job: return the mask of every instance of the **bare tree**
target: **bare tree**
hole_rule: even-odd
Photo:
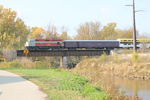
[[[58,36],[57,29],[55,25],[54,24],[50,24],[49,26],[48,24],[48,27],[46,31],[46,35],[45,38],[57,38]]]
[[[82,40],[92,40],[99,39],[100,34],[101,26],[99,22],[87,22],[81,25],[80,26],[77,30],[78,33],[76,37],[75,38],[75,39]]]
[[[61,29],[60,39],[61,38],[64,40],[70,40],[72,38],[68,35],[68,31],[67,28],[63,26]]]

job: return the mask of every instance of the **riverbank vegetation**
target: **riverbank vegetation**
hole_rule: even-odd
[[[83,76],[87,78],[94,84],[98,86],[102,86],[107,93],[111,95],[109,96],[115,99],[113,100],[130,100],[131,98],[132,97],[124,96],[122,95],[117,93],[117,87],[110,83],[109,85],[105,83],[102,82],[102,80],[97,80],[107,75],[108,76],[107,78],[112,76],[124,78],[124,77],[134,79],[143,79],[145,80],[150,79],[150,58],[149,56],[150,54],[140,54],[134,53],[132,54],[114,54],[110,56],[105,55],[105,54],[101,56],[96,58],[92,58],[86,59],[80,62],[75,68],[70,71],[72,71]],[[138,100],[139,98],[134,96],[135,100]],[[129,99],[126,99],[127,98]]]
[[[91,72],[95,72],[95,71],[101,74],[109,74],[121,77],[135,78],[146,79],[150,79],[150,58],[149,56],[150,54],[142,54],[134,53],[132,54],[114,54],[113,56],[109,56],[105,55],[105,54],[99,57],[86,59],[82,61],[78,64],[74,70],[84,73]]]
[[[88,80],[83,77],[80,76],[69,72],[63,71],[60,69],[51,69],[53,68],[47,69],[36,69],[30,68],[26,69],[20,68],[21,69],[15,68],[17,69],[8,69],[6,70],[20,75],[26,79],[27,79],[35,83],[40,86],[41,90],[42,90],[47,93],[48,97],[46,98],[49,100],[102,100],[107,98],[107,94],[103,92],[100,88],[89,83]]]
[[[89,85],[95,88],[88,87],[97,91],[97,92],[101,92],[99,88],[100,87],[102,87],[102,90],[106,91],[109,99],[107,100],[129,100],[132,98],[129,96],[124,96],[124,93],[120,94],[118,94],[118,88],[113,84],[107,84],[98,79],[102,77],[106,77],[103,75],[122,77],[141,79],[149,79],[150,74],[149,63],[150,61],[149,54],[140,54],[134,53],[134,54],[124,52],[126,53],[118,54],[114,53],[114,54],[109,56],[105,54],[99,57],[93,57],[95,58],[87,57],[83,57],[83,59],[75,68],[71,69],[60,69],[56,67],[53,67],[50,62],[46,61],[33,61],[30,59],[24,58],[16,60],[9,62],[1,62],[0,64],[0,68],[4,68],[11,69],[16,68],[16,70],[10,70],[10,71],[21,75],[27,79],[28,79],[34,82],[43,88],[43,87],[47,89],[44,90],[49,94],[48,89],[51,89],[51,87],[47,87],[47,85],[53,85],[54,82],[59,83],[59,87],[52,88],[52,92],[54,88],[55,89],[61,89],[66,92],[74,90],[79,93],[81,93],[79,99],[80,100],[86,100],[86,98],[84,92],[82,92],[83,88],[87,91],[91,91],[86,86],[86,85],[82,87],[82,89],[79,87],[82,83],[80,85],[80,82],[75,85],[71,85],[74,83],[80,81],[80,79],[77,78],[77,81],[75,77],[77,77],[80,75],[86,78],[86,79],[83,78],[84,80],[81,79],[82,81],[87,82],[86,84],[92,83],[92,85]],[[67,98],[66,100],[74,100],[69,98],[74,98],[73,96],[69,96],[70,94],[69,94]],[[137,97],[134,97],[134,100],[141,100]],[[56,81],[55,78],[58,79],[59,76],[60,80]],[[58,73],[54,73],[50,72],[53,71]],[[48,76],[53,78],[55,79],[48,78]],[[65,98],[64,94],[63,96],[62,94],[63,98]],[[72,72],[76,74],[71,74]],[[67,75],[62,75],[65,73]],[[73,79],[73,82],[72,79],[73,78],[75,78],[75,80]],[[69,83],[64,83],[68,81]],[[61,84],[66,84],[65,86]],[[67,78],[65,80],[64,76],[65,77]],[[90,97],[94,97],[96,96],[92,96]],[[40,72],[41,74],[41,76],[40,77]],[[46,74],[43,74],[41,73],[45,73]],[[72,81],[70,82],[68,80]],[[51,98],[50,95],[49,98]],[[65,72],[62,71],[64,70]],[[45,86],[43,85],[46,84]]]

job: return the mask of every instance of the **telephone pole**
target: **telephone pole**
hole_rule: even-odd
[[[133,6],[132,4],[133,8],[133,51],[136,52],[137,52],[137,49],[136,44],[137,46],[136,37],[136,25],[135,12],[136,14],[135,7],[135,0],[133,0]]]
[[[137,48],[136,44],[137,46],[136,37],[136,21],[135,14],[137,11],[135,9],[135,0],[133,0],[133,4],[131,5],[125,5],[127,6],[131,6],[133,11],[133,51],[136,52],[137,52]]]

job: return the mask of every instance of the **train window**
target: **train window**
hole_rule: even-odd
[[[126,45],[128,43],[126,42],[122,42],[122,44]]]

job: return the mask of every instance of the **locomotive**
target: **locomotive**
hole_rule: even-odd
[[[26,42],[25,47],[29,50],[37,50],[46,49],[44,50],[49,49],[63,48],[64,46],[63,40],[61,39],[30,39]]]
[[[26,42],[25,47],[29,50],[56,50],[56,49],[60,50],[65,49],[69,50],[82,49],[109,49],[118,48],[119,46],[119,42],[116,40],[64,40],[64,41],[61,39],[30,39]]]
[[[81,50],[87,49],[85,50],[90,49],[107,49],[124,48],[133,48],[133,40],[131,39],[125,39],[109,40],[70,40],[54,39],[30,39],[26,42],[25,47],[29,50],[67,50],[65,49],[70,50],[83,49]],[[144,45],[146,48],[150,48],[150,39],[137,39],[137,48],[142,48]]]

